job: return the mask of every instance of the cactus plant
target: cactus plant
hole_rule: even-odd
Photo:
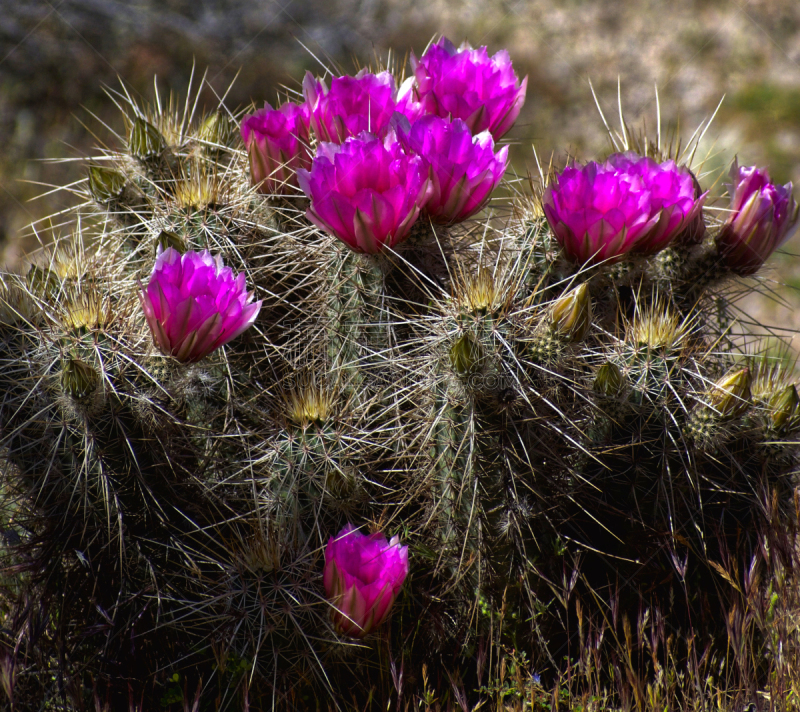
[[[674,627],[711,640],[726,628],[716,601],[715,562],[750,556],[771,527],[795,527],[789,495],[796,466],[797,390],[790,376],[730,338],[728,294],[736,221],[715,219],[687,151],[676,155],[629,134],[606,161],[543,176],[530,195],[516,194],[510,211],[484,205],[506,163],[507,149],[492,149],[519,113],[525,93],[505,54],[454,47],[444,39],[413,63],[415,73],[398,93],[390,72],[304,81],[304,106],[232,116],[225,107],[200,118],[158,101],[153,109],[126,102],[127,139],[119,149],[88,158],[84,195],[70,233],[48,243],[24,275],[4,273],[0,309],[0,450],[3,494],[18,537],[4,552],[14,576],[11,631],[24,648],[30,699],[66,698],[78,710],[94,695],[123,705],[131,695],[156,701],[173,674],[195,676],[224,707],[236,686],[295,707],[369,697],[371,686],[386,683],[384,655],[406,661],[409,678],[446,680],[453,648],[469,679],[480,680],[480,644],[521,646],[543,664],[554,665],[571,625],[554,603],[576,595],[604,610],[652,608]],[[354,526],[379,541],[384,530],[408,547],[408,579],[392,585],[393,615],[354,644],[342,612],[325,596],[324,553],[335,533]],[[765,213],[743,239],[762,261],[798,221],[789,188],[780,188],[781,209]]]

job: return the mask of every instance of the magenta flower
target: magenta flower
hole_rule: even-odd
[[[636,246],[637,242],[647,235],[658,222],[658,215],[651,215],[651,197],[639,175],[613,169],[613,165],[590,162],[585,166],[569,166],[548,185],[543,196],[543,206],[546,217],[567,258],[577,264],[608,262],[616,261]]]
[[[702,208],[708,192],[700,195],[694,177],[686,167],[678,166],[670,159],[658,165],[652,158],[640,156],[632,152],[613,154],[607,160],[607,164],[617,171],[639,176],[650,195],[650,214],[657,217],[657,221],[647,235],[637,242],[633,249],[635,253],[654,254],[675,241],[683,244],[693,244],[701,241],[706,230],[702,218]]]
[[[438,43],[431,46],[419,60],[412,54],[411,62],[414,75],[402,85],[398,98],[398,110],[407,115],[412,121],[422,115],[431,114],[441,117],[463,120],[474,135],[488,129],[496,141],[507,133],[517,119],[525,99],[527,84],[527,76],[520,84],[512,66],[508,53],[503,49],[490,58],[486,46],[475,50],[465,44],[459,50],[443,36]]]
[[[731,171],[732,183],[729,187],[731,198],[731,213],[716,239],[718,248],[727,266],[740,275],[751,275],[758,271],[769,255],[789,239],[798,225],[798,205],[793,198],[791,182],[783,186],[772,184],[767,169],[760,170],[756,167],[739,167],[735,161]]]
[[[376,254],[386,246],[392,247],[405,239],[430,195],[431,189],[427,165],[422,157],[406,155],[397,140],[391,128],[383,141],[366,132],[341,144],[323,143],[319,146],[310,171],[299,169],[298,175],[299,184],[311,201],[306,215],[311,222],[348,244],[354,251]]]
[[[508,160],[508,147],[503,147],[496,155],[493,151],[494,142],[490,133],[486,130],[473,137],[465,123],[458,119],[451,121],[435,116],[425,116],[415,121],[412,127],[404,117],[397,116],[397,136],[405,148],[423,157],[429,163],[432,186],[432,193],[424,209],[434,221],[442,223],[456,223],[465,220],[483,207],[504,175]]]
[[[297,187],[296,172],[298,168],[310,166],[311,158],[307,149],[309,137],[309,116],[308,107],[287,102],[277,109],[273,109],[269,103],[255,114],[246,116],[241,125],[242,138],[248,150],[252,184],[258,186],[259,192],[270,194],[292,194],[291,187]]]
[[[207,249],[200,253],[190,251],[183,255],[170,246],[158,254],[149,284],[139,292],[140,301],[155,342],[161,351],[185,363],[198,361],[219,347],[233,339],[253,324],[259,312],[262,302],[251,303],[254,294],[246,292],[244,272],[236,276],[230,268],[223,265],[221,257],[213,258]]]
[[[325,553],[324,584],[327,596],[332,605],[332,619],[337,632],[360,639],[384,621],[408,573],[408,546],[400,546],[398,536],[393,537],[387,544],[385,536],[380,533],[365,535],[355,530],[351,524],[347,524],[336,537],[329,540]]]
[[[319,141],[341,144],[346,138],[367,131],[377,136],[383,136],[396,107],[396,91],[394,76],[388,70],[375,75],[363,69],[354,77],[349,76],[333,77],[330,91],[323,80],[316,80],[308,71],[303,82],[303,93],[310,112],[310,121]]]

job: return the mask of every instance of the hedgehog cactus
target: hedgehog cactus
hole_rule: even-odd
[[[340,700],[386,676],[374,667],[377,648],[407,662],[411,677],[440,664],[449,648],[471,657],[476,639],[528,647],[539,661],[552,661],[569,628],[552,606],[555,584],[580,565],[566,588],[609,599],[612,577],[627,581],[621,606],[667,610],[690,576],[699,596],[686,595],[673,625],[713,636],[725,629],[713,602],[712,563],[721,556],[748,557],[769,526],[794,527],[789,504],[800,400],[790,376],[730,339],[726,291],[735,274],[750,274],[783,241],[798,220],[789,188],[756,181],[744,168],[734,175],[732,216],[717,221],[686,158],[628,138],[606,162],[567,166],[504,214],[487,201],[506,167],[508,148],[493,145],[518,116],[525,92],[505,54],[455,47],[444,39],[413,63],[414,74],[397,94],[390,72],[303,82],[305,103],[233,117],[223,108],[199,120],[157,102],[157,110],[130,104],[126,145],[89,159],[85,192],[70,235],[52,240],[23,275],[4,274],[0,302],[0,449],[3,490],[18,538],[5,549],[16,578],[12,632],[26,652],[28,695],[42,703],[67,691],[77,709],[98,693],[120,705],[132,692],[154,700],[171,670],[226,688],[239,685],[301,707],[324,694]],[[356,528],[375,531],[368,541],[395,556],[391,581],[341,568],[333,536]],[[512,607],[514,623],[499,624],[496,611]]]

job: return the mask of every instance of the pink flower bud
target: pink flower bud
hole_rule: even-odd
[[[189,251],[183,255],[170,246],[158,254],[150,281],[146,288],[140,287],[139,297],[154,340],[161,351],[185,363],[196,362],[240,334],[254,322],[259,312],[262,302],[251,303],[254,294],[246,292],[244,272],[236,276],[230,268],[223,265],[221,257],[213,258],[207,249],[201,253]]]
[[[241,125],[242,138],[248,150],[252,184],[258,186],[259,192],[270,194],[292,194],[291,187],[297,187],[296,172],[298,168],[310,166],[311,158],[308,152],[309,126],[308,108],[305,104],[299,105],[288,102],[275,110],[267,102],[264,108],[251,115],[245,117]]]
[[[743,276],[755,274],[771,253],[789,239],[798,225],[798,206],[793,197],[791,182],[783,186],[772,184],[767,169],[761,170],[755,167],[739,167],[735,161],[731,171],[733,183],[729,187],[731,198],[731,213],[716,239],[718,248],[726,265],[735,272]]]
[[[306,214],[311,222],[348,244],[354,251],[376,254],[386,246],[392,247],[405,239],[430,195],[431,189],[427,165],[422,157],[406,155],[396,139],[392,129],[383,141],[367,133],[346,140],[343,144],[323,143],[319,146],[310,171],[299,169],[298,175],[299,184],[311,201]]]
[[[508,54],[504,49],[490,58],[486,47],[475,49],[466,44],[459,49],[443,36],[438,43],[431,46],[419,60],[412,54],[411,59],[414,76],[403,83],[398,96],[398,109],[412,121],[422,115],[430,114],[445,118],[462,119],[473,134],[488,130],[497,141],[514,125],[524,102],[527,86],[527,76],[520,84],[514,71]]]
[[[396,106],[396,89],[393,75],[386,71],[375,75],[364,69],[354,77],[349,76],[333,77],[330,90],[323,80],[317,80],[308,71],[303,82],[303,93],[310,112],[310,121],[319,141],[340,144],[348,138],[366,131],[376,136],[383,137]]]
[[[324,584],[327,596],[332,605],[332,619],[337,632],[359,639],[384,622],[408,572],[408,547],[400,545],[398,537],[394,537],[387,543],[385,536],[381,533],[365,535],[355,530],[351,524],[347,524],[336,537],[329,540],[325,553]]]
[[[423,157],[429,165],[432,184],[432,194],[425,206],[425,211],[434,221],[444,223],[456,223],[465,220],[483,207],[502,178],[508,162],[508,147],[503,147],[496,155],[493,150],[494,142],[490,133],[485,131],[473,137],[465,123],[458,119],[451,121],[434,116],[425,116],[415,121],[412,127],[402,115],[396,114],[395,118],[399,140],[407,149]]]

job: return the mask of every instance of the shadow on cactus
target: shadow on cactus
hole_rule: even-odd
[[[494,142],[512,128],[527,91],[505,53],[454,46],[444,38],[416,59],[405,83],[391,68],[303,81],[303,100],[242,114],[222,106],[203,116],[171,99],[142,108],[123,91],[109,93],[125,114],[119,145],[90,158],[69,235],[51,235],[24,274],[3,274],[0,301],[0,440],[4,525],[5,690],[19,708],[62,703],[70,709],[195,705],[194,709],[345,707],[519,703],[520,708],[600,694],[612,705],[647,709],[643,690],[661,690],[658,670],[697,676],[731,653],[737,662],[723,693],[739,703],[786,680],[778,648],[794,645],[788,623],[773,629],[778,589],[787,602],[794,569],[796,439],[800,420],[793,374],[758,352],[759,331],[741,332],[736,299],[759,284],[751,278],[799,222],[790,186],[774,186],[763,169],[733,167],[730,205],[717,216],[702,167],[693,160],[705,125],[681,152],[622,126],[607,159],[542,171],[529,192],[507,177],[507,198],[491,197],[507,170],[508,150]],[[674,695],[712,695],[674,684]]]

